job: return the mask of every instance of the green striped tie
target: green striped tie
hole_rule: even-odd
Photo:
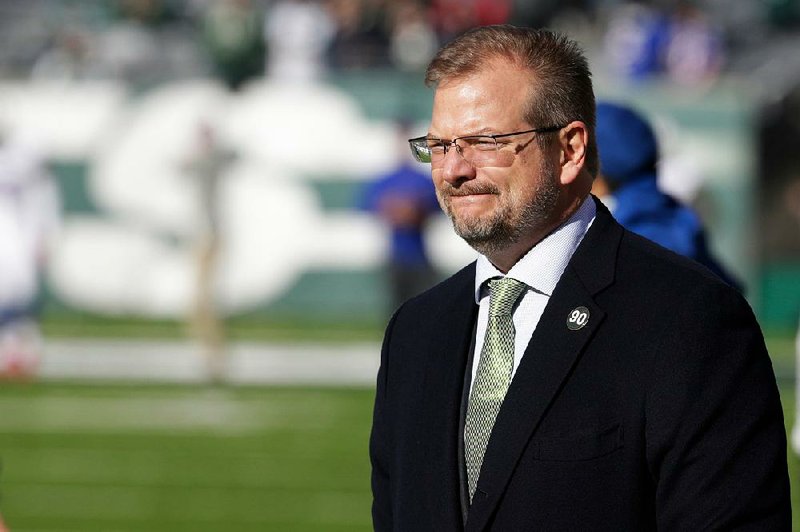
[[[526,288],[525,284],[509,277],[489,280],[490,300],[489,314],[486,334],[475,378],[469,398],[465,424],[465,456],[470,503],[475,491],[488,441],[499,410],[511,381],[514,353],[514,337],[515,331],[512,319],[512,311],[517,300]]]

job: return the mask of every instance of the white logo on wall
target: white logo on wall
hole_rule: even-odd
[[[212,123],[221,143],[234,149],[236,156],[222,173],[215,201],[220,211],[221,248],[217,292],[220,303],[228,311],[239,311],[280,298],[309,268],[354,270],[377,267],[384,258],[385,234],[370,215],[353,211],[325,213],[305,176],[345,176],[365,180],[394,164],[395,137],[390,124],[367,121],[351,97],[327,86],[259,83],[232,97],[213,83],[196,82],[166,86],[139,99],[131,99],[115,84],[52,85],[8,84],[0,87],[0,126],[37,131],[54,158],[90,161],[89,192],[103,215],[68,215],[50,261],[49,278],[57,295],[72,306],[97,312],[172,317],[185,314],[192,301],[194,287],[195,241],[203,214],[197,198],[198,185],[185,166],[196,144],[199,123]],[[453,235],[444,218],[430,231],[432,259],[444,270],[454,270],[472,259],[475,254]]]

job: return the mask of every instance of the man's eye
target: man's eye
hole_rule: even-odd
[[[430,144],[429,143],[428,148],[432,154],[433,153],[439,154],[444,153],[445,149],[443,144],[439,143],[435,144]]]
[[[485,139],[476,139],[470,142],[470,145],[474,148],[478,150],[485,151],[494,150],[496,146],[494,139],[489,138]]]

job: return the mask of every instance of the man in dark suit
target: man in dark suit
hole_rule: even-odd
[[[430,163],[439,201],[458,234],[481,253],[479,259],[446,281],[404,304],[390,320],[383,343],[370,445],[374,529],[411,531],[490,530],[789,530],[791,522],[784,425],[774,373],[756,320],[742,296],[702,267],[623,229],[589,193],[598,165],[594,134],[594,97],[587,63],[575,43],[550,32],[502,26],[473,29],[445,46],[430,63],[425,81],[436,89],[429,135],[409,141],[418,160]]]

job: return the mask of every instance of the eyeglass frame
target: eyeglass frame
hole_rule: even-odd
[[[433,164],[432,155],[428,161],[420,159],[419,153],[415,147],[415,143],[420,143],[424,141],[438,140],[444,149],[443,160],[451,147],[455,146],[457,153],[466,161],[470,164],[474,163],[466,159],[463,154],[462,149],[456,141],[460,140],[474,138],[491,138],[494,143],[496,152],[499,152],[499,147],[496,139],[530,133],[549,133],[561,130],[567,126],[563,125],[561,126],[550,126],[509,133],[490,135],[467,135],[454,138],[448,141],[438,138],[425,136],[408,139],[409,145],[415,160],[421,163]]]

